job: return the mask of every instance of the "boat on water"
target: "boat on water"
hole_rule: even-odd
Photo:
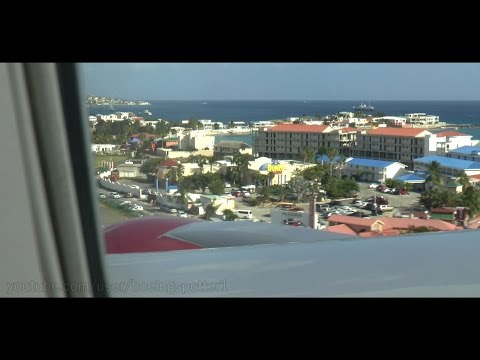
[[[375,109],[374,107],[370,105],[370,101],[368,105],[362,103],[361,102],[359,106],[353,106],[353,109],[356,110],[370,111],[374,111]]]

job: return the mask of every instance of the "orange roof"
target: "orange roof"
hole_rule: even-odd
[[[345,234],[350,235],[358,235],[357,233],[348,226],[344,224],[340,224],[340,225],[329,226],[327,230],[327,231]]]
[[[378,220],[374,219],[368,219],[350,216],[342,215],[338,215],[334,214],[328,218],[329,223],[330,222],[335,222],[350,225],[363,226],[370,227]]]
[[[410,227],[421,227],[423,226],[431,228],[438,231],[451,231],[456,230],[456,225],[441,220],[433,219],[421,219],[401,218],[387,217],[381,219],[384,224],[384,229],[407,229]]]
[[[476,174],[478,175],[470,175],[469,178],[474,180],[479,181],[480,179],[480,174]]]
[[[339,133],[346,133],[357,132],[358,130],[357,128],[347,127],[345,128],[343,128],[339,130]]]
[[[178,162],[174,160],[170,159],[167,159],[163,161],[158,165],[161,167],[173,167],[178,166]]]
[[[471,138],[471,135],[466,134],[455,131],[443,131],[445,132],[436,133],[437,137],[444,137],[461,136],[470,136]]]
[[[276,126],[272,127],[267,130],[269,132],[283,132],[306,133],[322,133],[327,131],[324,131],[330,128],[328,125],[315,125],[293,124],[281,124]]]
[[[391,136],[412,137],[416,137],[427,130],[423,129],[413,128],[396,128],[386,127],[384,128],[378,128],[368,131],[368,135],[380,135]]]
[[[359,236],[362,237],[375,237],[382,236],[382,234],[377,232],[369,231],[365,232],[363,232],[359,233]]]

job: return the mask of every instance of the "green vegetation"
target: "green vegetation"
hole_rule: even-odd
[[[214,216],[216,215],[216,211],[218,207],[219,206],[215,206],[212,204],[210,204],[205,207],[205,212],[202,217],[203,217],[204,220],[209,220]]]
[[[123,163],[128,159],[128,155],[109,155],[95,154],[95,167],[98,168],[102,167],[102,161],[113,161],[115,166]]]
[[[223,213],[225,217],[225,221],[236,221],[234,220],[238,218],[238,215],[234,214],[232,210],[227,209],[223,211]]]

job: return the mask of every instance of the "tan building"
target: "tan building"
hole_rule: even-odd
[[[284,124],[282,124],[263,130],[259,130],[254,139],[255,154],[258,156],[263,156],[275,159],[284,159],[303,160],[303,152],[305,147],[312,148],[317,152],[322,147],[331,147],[340,148],[339,136],[338,132],[332,133],[333,129],[327,125]],[[347,139],[348,133],[345,137]]]
[[[252,154],[252,150],[251,146],[244,142],[240,141],[221,141],[215,145],[214,150],[214,155],[225,156],[225,155],[246,154]]]
[[[356,157],[376,159],[386,159],[400,162],[406,165],[410,168],[413,168],[413,160],[424,156],[432,151],[436,151],[436,142],[434,148],[430,146],[432,142],[425,136],[432,134],[425,129],[409,128],[386,128],[378,128],[367,131],[362,131],[357,134],[356,142],[356,146],[351,149],[351,156]]]

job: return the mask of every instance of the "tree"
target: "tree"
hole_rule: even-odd
[[[225,187],[223,182],[220,178],[216,177],[213,177],[208,184],[209,189],[212,194],[219,195],[224,195]]]
[[[218,123],[214,123],[214,127],[213,125],[214,130],[219,130],[220,126]]]
[[[244,185],[243,182],[244,174],[248,169],[250,156],[245,154],[235,154],[233,157],[233,161],[232,161],[236,166],[238,172],[238,176],[240,185]]]
[[[461,200],[463,205],[468,208],[469,215],[473,218],[480,214],[480,191],[471,186],[468,186],[463,192],[461,196]]]
[[[161,159],[149,159],[149,160],[142,164],[141,169],[140,167],[140,172],[147,175],[154,174],[156,174],[158,165],[160,163]]]
[[[441,165],[440,163],[436,161],[432,161],[427,167],[429,174],[426,178],[427,182],[431,182],[434,188],[439,188],[437,187],[441,186],[442,181],[441,176]]]
[[[182,179],[182,180],[179,184],[179,186],[177,192],[180,195],[178,199],[182,207],[182,208],[187,209],[188,201],[191,200],[188,196],[188,193],[192,191],[193,187],[193,182],[191,177],[186,177]]]
[[[239,217],[231,210],[227,209],[223,211],[224,216],[224,220],[227,221],[234,221]]]
[[[318,153],[318,155],[321,159],[321,163],[322,167],[324,165],[323,156],[327,154],[327,148],[322,146],[319,150]]]
[[[302,153],[304,162],[308,163],[312,163],[315,159],[315,152],[312,148],[306,147],[304,147]]]
[[[465,172],[466,171],[462,171],[461,175],[459,176],[458,181],[461,185],[462,183],[462,192],[465,192],[466,189],[471,186],[470,182],[470,178],[468,176]]]
[[[205,212],[203,215],[203,219],[205,220],[209,220],[214,216],[216,215],[216,211],[218,208],[218,206],[215,206],[211,203],[204,208]]]
[[[330,177],[334,176],[333,175],[333,163],[335,159],[338,154],[338,150],[334,148],[328,148],[327,151],[327,156],[329,159],[329,169]]]

